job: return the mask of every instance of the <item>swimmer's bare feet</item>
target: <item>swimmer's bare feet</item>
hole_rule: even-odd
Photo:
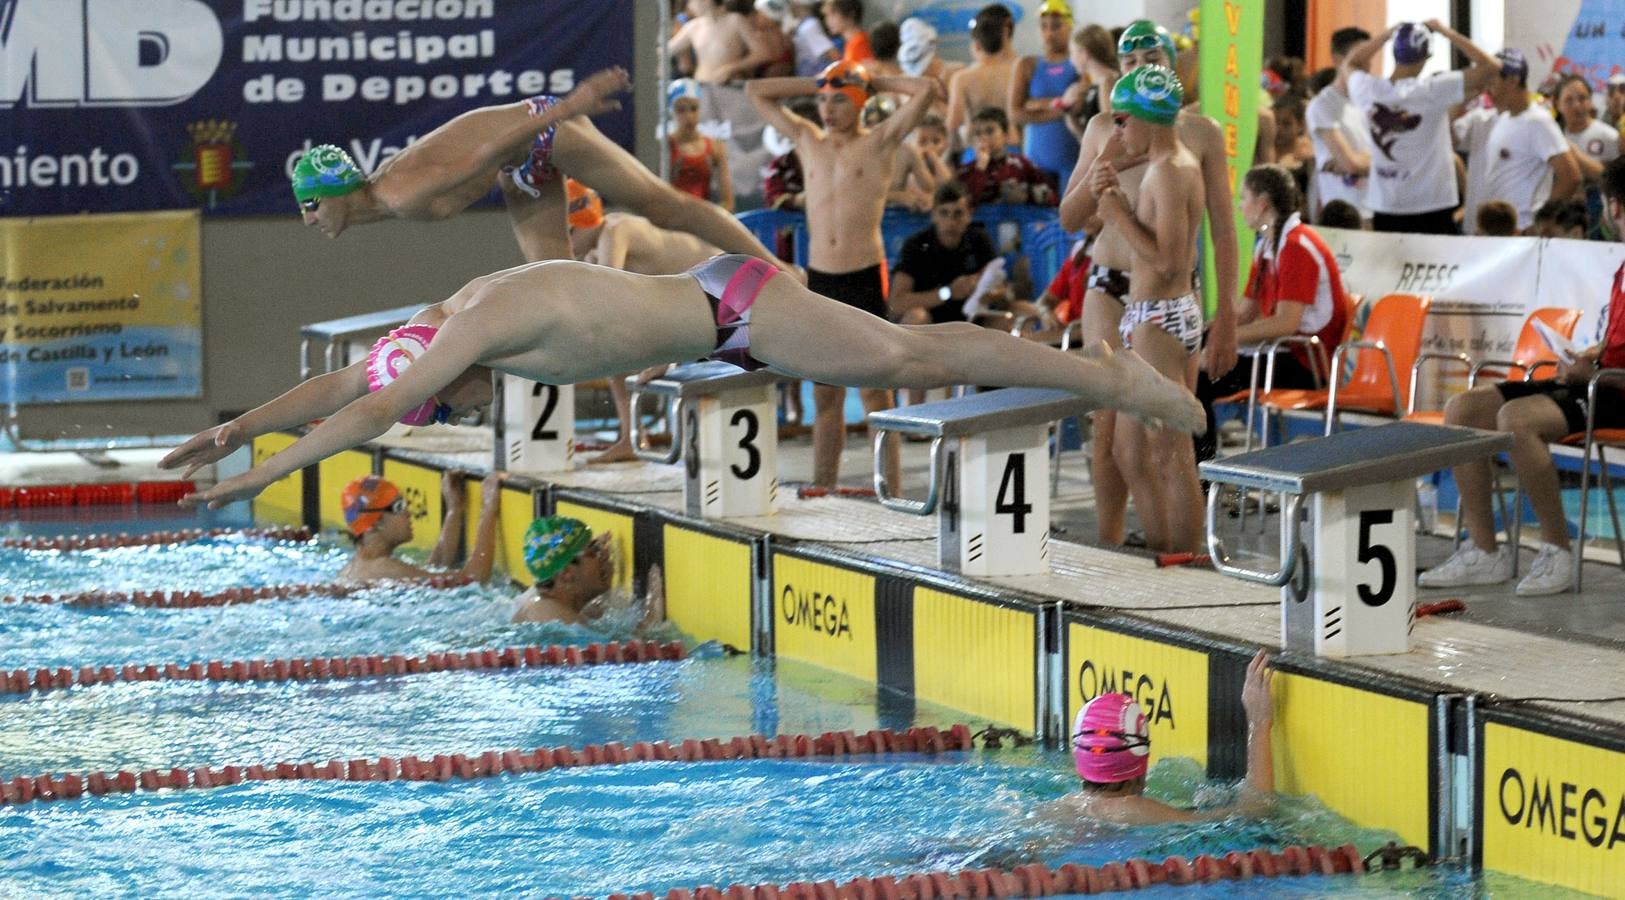
[[[1206,429],[1206,412],[1190,390],[1160,373],[1140,356],[1130,350],[1114,351],[1105,341],[1091,348],[1090,356],[1107,369],[1117,389],[1119,400],[1114,406],[1155,424],[1198,435]]]
[[[629,437],[620,439],[597,455],[587,460],[588,466],[637,460],[637,457]]]

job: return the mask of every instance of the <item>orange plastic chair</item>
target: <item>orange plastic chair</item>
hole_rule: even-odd
[[[1329,377],[1329,362],[1324,344],[1314,335],[1293,334],[1281,337],[1254,348],[1252,352],[1242,354],[1250,356],[1250,387],[1216,399],[1214,403],[1247,403],[1246,422],[1247,439],[1246,450],[1252,449],[1258,399],[1260,395],[1260,362],[1264,361],[1263,391],[1272,390],[1274,355],[1295,344],[1307,347],[1311,358],[1311,369],[1319,382]],[[1336,344],[1340,345],[1348,340],[1355,323],[1355,313],[1364,298],[1361,294],[1344,292],[1343,327],[1336,339]]]
[[[1339,411],[1349,409],[1394,417],[1404,415],[1403,397],[1408,396],[1414,363],[1421,351],[1422,333],[1431,303],[1430,297],[1407,294],[1391,294],[1376,301],[1361,340],[1342,342],[1333,354],[1331,373],[1341,372],[1345,355],[1352,351],[1357,353],[1354,373],[1346,386],[1334,377],[1326,388],[1314,390],[1269,390],[1259,396],[1260,405],[1271,411],[1324,409],[1326,435],[1333,433]]]
[[[1556,357],[1536,328],[1534,323],[1541,322],[1566,338],[1571,338],[1581,316],[1579,308],[1544,307],[1531,312],[1524,322],[1510,358],[1473,362],[1462,354],[1422,353],[1414,365],[1405,420],[1428,424],[1444,424],[1444,410],[1416,410],[1417,376],[1424,362],[1435,359],[1455,359],[1468,365],[1468,389],[1474,387],[1479,376],[1488,370],[1496,374],[1504,373],[1504,380],[1531,380],[1541,368],[1555,365]]]

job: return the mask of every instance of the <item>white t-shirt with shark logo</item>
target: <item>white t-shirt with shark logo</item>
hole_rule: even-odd
[[[1350,74],[1348,86],[1351,101],[1365,113],[1371,134],[1372,158],[1366,201],[1372,212],[1396,215],[1411,215],[1455,207],[1459,203],[1449,124],[1449,108],[1464,100],[1464,73],[1453,71],[1391,81],[1358,71]]]

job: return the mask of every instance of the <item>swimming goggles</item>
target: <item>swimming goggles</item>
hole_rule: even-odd
[[[320,197],[312,197],[299,201],[300,208],[303,212],[310,213],[315,213],[320,207]]]
[[[1082,730],[1073,735],[1074,748],[1093,753],[1118,752],[1133,749],[1139,747],[1149,747],[1150,743],[1149,737],[1142,735],[1102,729]],[[1088,736],[1116,738],[1122,743],[1121,747],[1108,748],[1099,746],[1091,747],[1083,746],[1081,741]]]
[[[1120,38],[1118,45],[1118,55],[1123,56],[1138,50],[1148,50],[1163,47],[1161,36],[1153,33]]]
[[[854,87],[868,92],[870,85],[868,81],[854,75],[842,75],[831,78],[825,77],[818,77],[815,81],[816,87],[821,90],[828,89],[839,89],[849,87]]]

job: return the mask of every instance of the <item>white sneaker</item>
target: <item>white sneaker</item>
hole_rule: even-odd
[[[1543,596],[1569,591],[1573,584],[1573,557],[1571,551],[1544,542],[1530,566],[1528,574],[1520,580],[1515,591],[1518,596]]]
[[[1499,548],[1493,553],[1483,551],[1469,540],[1464,542],[1448,560],[1418,575],[1417,586],[1431,588],[1497,584],[1510,580],[1514,563],[1506,548]]]

